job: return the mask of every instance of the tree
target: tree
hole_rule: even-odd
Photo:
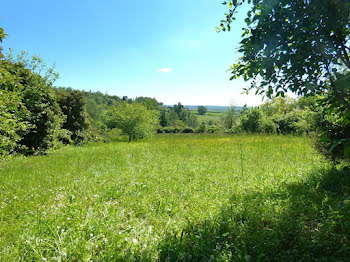
[[[168,126],[168,123],[167,112],[165,108],[161,108],[160,111],[160,125],[163,127]]]
[[[49,148],[57,145],[58,139],[61,133],[61,128],[64,118],[62,113],[56,101],[52,85],[57,76],[52,67],[48,68],[40,58],[35,56],[26,59],[26,54],[23,53],[15,59],[10,55],[0,60],[0,67],[2,72],[8,76],[12,74],[12,79],[9,83],[5,81],[0,84],[0,90],[4,93],[11,95],[18,94],[22,104],[28,113],[22,115],[25,117],[21,120],[28,124],[25,133],[21,130],[21,138],[17,143],[29,149],[31,148],[40,149],[40,151],[44,151]]]
[[[320,97],[319,103],[324,107],[323,118],[327,118],[327,115],[338,115],[342,125],[346,128],[350,125],[350,47],[349,43],[350,35],[350,1],[332,0],[307,1],[301,0],[277,0],[273,1],[257,0],[236,0],[223,3],[229,7],[226,18],[222,21],[218,30],[230,30],[237,8],[245,3],[250,4],[246,19],[246,26],[243,30],[243,38],[240,44],[239,51],[242,55],[238,62],[231,66],[232,78],[242,77],[246,80],[252,80],[251,89],[255,89],[257,94],[263,94],[269,97],[276,96],[284,96],[288,90],[300,95],[306,96],[315,95]],[[336,141],[349,141],[349,133],[347,137],[339,136]],[[328,137],[327,130],[321,129],[324,134]]]
[[[167,123],[172,126],[178,126],[179,120],[183,122],[184,125],[187,125],[194,128],[198,126],[197,116],[187,109],[179,102],[179,103],[174,105],[173,107],[168,109],[167,116]]]
[[[243,114],[242,115],[240,119],[240,124],[243,131],[246,132],[257,133],[262,131],[262,121],[263,117],[261,111],[258,109],[260,108],[252,108],[248,110]]]
[[[207,108],[204,106],[198,106],[198,114],[201,115],[205,115],[207,111]]]
[[[158,102],[155,98],[145,97],[136,97],[134,101],[135,101],[143,105],[148,109],[151,110],[155,110],[160,109],[160,108],[162,105],[162,103]]]
[[[88,139],[87,128],[88,130],[89,124],[88,115],[86,111],[86,98],[83,92],[77,90],[67,89],[60,88],[56,90],[56,95],[57,101],[62,111],[66,118],[63,124],[62,128],[63,128],[71,132],[71,140],[77,143],[81,143]]]
[[[13,153],[19,148],[18,142],[21,140],[22,136],[26,134],[31,127],[26,119],[29,117],[29,112],[23,103],[20,88],[13,90],[13,88],[16,84],[16,80],[15,76],[11,74],[6,70],[0,66],[0,159],[6,157],[6,155]]]
[[[108,115],[109,120],[107,125],[111,128],[118,128],[129,137],[129,142],[136,139],[143,138],[153,135],[156,131],[159,125],[159,116],[158,112],[152,110],[148,110],[145,106],[137,102],[130,103],[122,102],[111,110]]]
[[[350,48],[348,43],[350,26],[350,1],[328,0],[309,1],[299,0],[292,1],[288,0],[265,1],[261,0],[241,0],[228,2],[229,12],[221,25],[222,29],[229,29],[237,8],[245,2],[252,2],[249,11],[245,20],[247,25],[243,33],[243,39],[240,43],[239,51],[243,54],[239,62],[231,67],[233,78],[242,76],[246,79],[255,79],[252,86],[258,88],[258,92],[263,92],[270,96],[274,93],[282,96],[288,89],[301,95],[323,92],[330,89],[339,92],[345,91],[335,83],[341,73],[345,74],[350,68],[349,52]]]
[[[2,41],[7,35],[6,33],[5,35],[3,28],[0,27],[0,43],[2,43]],[[0,60],[3,56],[3,55],[1,51],[2,51],[2,47],[0,45]]]
[[[239,114],[235,106],[231,106],[227,108],[222,119],[223,124],[224,126],[227,130],[231,130],[234,125],[238,121],[239,115]]]

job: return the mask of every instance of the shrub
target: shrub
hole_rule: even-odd
[[[163,130],[164,133],[178,133],[182,131],[182,128],[177,126],[171,126],[167,127],[164,127]]]
[[[0,69],[8,75],[12,75],[12,83],[5,89],[2,83],[0,89],[10,92],[19,94],[23,106],[30,113],[23,115],[22,121],[26,122],[28,127],[25,132],[18,133],[22,137],[18,142],[20,148],[22,146],[29,149],[38,149],[42,152],[57,145],[61,130],[60,129],[64,120],[63,115],[55,99],[55,96],[52,88],[52,84],[56,76],[52,68],[46,68],[41,59],[34,56],[29,60],[20,55],[16,61],[11,57],[0,61]],[[42,75],[36,72],[47,72]]]
[[[264,117],[262,120],[261,125],[261,131],[264,133],[271,134],[276,133],[278,126],[271,118]]]
[[[18,143],[21,139],[23,135],[27,133],[30,127],[29,123],[25,119],[29,117],[29,112],[24,105],[21,97],[20,92],[14,90],[10,92],[15,82],[14,76],[10,74],[2,68],[0,68],[0,159],[5,157],[5,156],[14,152],[20,147]]]
[[[63,128],[71,132],[70,139],[76,143],[81,143],[89,139],[89,135],[88,130],[89,126],[88,115],[86,111],[86,99],[84,95],[81,91],[68,89],[58,89],[56,92],[57,101],[62,111],[65,116],[65,120],[63,124]]]
[[[205,133],[207,129],[205,122],[202,122],[196,130],[196,133]]]
[[[346,115],[342,115],[335,113],[331,113],[327,110],[325,108],[319,107],[315,115],[313,126],[314,131],[313,136],[315,140],[315,144],[317,149],[326,156],[335,161],[339,161],[344,159],[348,161],[350,160],[350,121],[348,121]],[[350,114],[348,117],[350,118]]]
[[[240,121],[241,128],[243,132],[256,133],[261,132],[261,128],[263,115],[259,109],[260,108],[253,108],[246,110],[242,115]]]

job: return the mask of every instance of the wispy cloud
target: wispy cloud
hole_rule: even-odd
[[[168,73],[172,71],[172,68],[162,68],[157,71],[157,72]]]

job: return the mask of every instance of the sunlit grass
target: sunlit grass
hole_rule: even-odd
[[[256,258],[264,249],[260,241],[266,241],[266,254],[261,256],[262,260],[272,257],[271,246],[280,249],[285,237],[282,233],[291,229],[280,224],[297,222],[303,224],[312,236],[318,237],[316,229],[328,215],[326,210],[320,218],[319,201],[328,201],[332,208],[332,193],[317,192],[320,185],[314,178],[323,179],[332,166],[311,147],[309,139],[304,137],[247,135],[236,136],[200,135],[163,135],[149,140],[130,143],[117,142],[65,148],[45,156],[33,157],[20,157],[0,164],[0,261],[25,260],[80,261],[137,260],[210,260],[223,261],[228,260],[243,261]],[[350,244],[344,233],[350,226],[342,222],[342,229],[329,229],[331,234],[338,234],[343,240],[336,245]],[[308,185],[315,191],[312,196],[316,203],[309,203],[306,197],[310,189]],[[294,242],[299,237],[300,231],[291,234]],[[291,189],[294,185],[306,185],[304,189]],[[258,242],[255,250],[246,244]],[[336,211],[343,216],[349,209]],[[338,225],[342,218],[331,220]],[[341,193],[340,199],[344,198],[346,187]],[[304,203],[296,201],[297,194]],[[224,227],[219,226],[225,221],[229,224]],[[304,240],[312,242],[308,234]],[[217,232],[225,236],[215,236]]]

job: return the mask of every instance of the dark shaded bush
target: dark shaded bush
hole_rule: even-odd
[[[344,159],[348,161],[350,160],[350,121],[346,121],[342,115],[336,114],[331,114],[327,113],[324,109],[319,109],[315,116],[313,127],[315,131],[313,136],[315,140],[315,145],[318,150],[323,154],[333,160],[338,161]]]
[[[6,90],[6,92],[18,93],[22,104],[29,113],[24,116],[22,120],[28,124],[27,132],[20,134],[21,138],[18,142],[19,145],[29,149],[35,149],[41,152],[58,145],[58,141],[61,131],[61,127],[64,120],[64,117],[56,101],[52,86],[56,74],[51,69],[47,69],[40,58],[34,57],[30,60],[20,57],[16,60],[10,58],[1,60],[0,64],[1,70],[13,76],[13,81]],[[35,71],[46,70],[46,74],[41,75]],[[3,84],[0,88],[5,90]],[[33,150],[28,151],[32,152]]]
[[[187,127],[183,129],[182,132],[183,133],[194,133],[194,129],[189,127]]]
[[[167,127],[164,127],[163,129],[164,133],[178,133],[182,131],[182,128],[175,126],[171,126]]]
[[[83,92],[77,90],[67,89],[57,89],[56,93],[57,101],[62,111],[65,116],[65,120],[63,124],[63,128],[71,132],[70,139],[76,143],[81,143],[85,141],[89,140],[89,135],[87,131],[89,127],[88,115],[86,111],[86,98]]]
[[[6,70],[0,66],[0,159],[5,157],[7,155],[15,152],[20,149],[18,143],[25,134],[29,131],[30,127],[29,123],[25,119],[29,117],[29,112],[25,106],[22,101],[21,92],[22,87],[18,86],[18,90],[14,90],[13,86],[16,84],[16,80],[15,76],[11,74]]]

